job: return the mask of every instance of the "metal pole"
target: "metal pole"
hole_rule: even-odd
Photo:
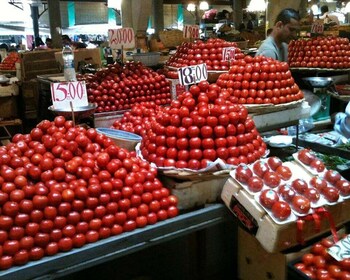
[[[38,22],[39,16],[38,6],[36,5],[31,4],[30,6],[31,10],[31,15],[33,23],[34,39],[38,37],[39,37],[39,26]]]

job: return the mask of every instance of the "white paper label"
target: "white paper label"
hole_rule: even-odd
[[[77,81],[75,82],[69,82],[51,83],[51,95],[54,108],[58,109],[69,108],[72,101],[73,107],[78,107],[87,106],[88,102],[86,86],[85,81]]]
[[[119,29],[109,29],[108,32],[109,46],[113,49],[119,49],[123,48],[130,49],[135,48],[135,37],[133,28],[121,28]]]
[[[225,61],[231,61],[235,59],[235,49],[237,48],[233,47],[226,47],[222,49],[222,60]]]
[[[208,76],[206,63],[202,64],[201,64],[183,67],[178,69],[178,73],[179,81],[181,85],[189,85],[197,83],[201,81],[207,80]]]
[[[340,261],[346,258],[350,258],[350,235],[347,236],[339,241],[334,245],[329,248],[327,250],[330,255],[338,261]]]
[[[313,23],[311,27],[311,33],[314,34],[323,34],[324,30],[324,24],[321,22],[317,21]]]
[[[197,25],[185,25],[183,29],[183,37],[186,38],[192,39],[195,38],[199,38],[199,26]]]

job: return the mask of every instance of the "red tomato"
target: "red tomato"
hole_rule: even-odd
[[[278,201],[274,203],[271,210],[274,217],[278,219],[279,220],[286,220],[291,214],[291,209],[288,203],[284,201]]]
[[[298,213],[303,214],[307,214],[309,211],[311,206],[310,202],[311,201],[304,196],[300,195],[295,195],[293,199],[292,200],[292,206],[293,210],[297,212]]]
[[[268,164],[270,168],[274,171],[280,166],[282,165],[282,161],[277,157],[269,157],[267,161]]]
[[[310,165],[311,163],[316,157],[311,150],[307,149],[303,149],[298,152],[297,157],[301,162],[307,165]]]
[[[276,191],[275,191],[271,189],[266,189],[262,191],[259,196],[259,200],[261,205],[268,209],[271,209],[274,203],[277,203],[275,202],[279,201],[279,197]]]
[[[260,177],[254,176],[253,176],[249,178],[247,184],[250,191],[255,192],[260,192],[263,187],[263,181]]]
[[[253,165],[253,170],[255,174],[261,178],[263,178],[264,174],[269,170],[269,168],[268,164],[260,160],[256,161]]]
[[[328,187],[322,190],[322,192],[323,196],[330,202],[337,202],[339,198],[340,191],[337,188],[333,187]]]
[[[325,166],[323,162],[320,159],[316,158],[310,162],[310,167],[320,173],[321,171],[322,173],[325,169]]]
[[[292,176],[292,172],[289,167],[283,165],[279,166],[276,170],[277,174],[278,173],[282,180],[286,181],[290,179]]]
[[[297,191],[298,193],[302,194],[307,190],[308,186],[308,185],[304,179],[299,179],[301,178],[297,179],[296,179],[291,182],[291,187]]]
[[[339,190],[341,195],[346,196],[350,195],[350,182],[346,180],[342,179],[340,180],[338,180],[336,184],[336,188]]]
[[[320,195],[319,191],[316,188],[310,187],[308,188],[307,188],[303,194],[306,198],[307,198],[312,202],[316,203],[320,199]]]
[[[323,189],[327,187],[327,182],[319,177],[317,176],[315,176],[311,178],[309,184],[313,187],[315,187],[318,191],[322,192]]]
[[[278,193],[287,203],[291,202],[293,198],[296,194],[295,190],[289,185],[281,185],[278,189]]]
[[[281,181],[280,177],[277,172],[271,171],[267,171],[264,175],[263,177],[264,183],[268,186],[272,188],[278,187]]]
[[[334,185],[335,185],[337,181],[341,179],[341,176],[339,172],[335,170],[330,169],[326,171],[324,175],[324,179],[328,182]]]
[[[253,174],[249,167],[247,165],[243,164],[237,167],[235,171],[235,178],[241,183],[246,184],[248,182],[249,178],[253,176]]]

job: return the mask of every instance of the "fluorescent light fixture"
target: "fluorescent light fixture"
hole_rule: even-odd
[[[108,0],[107,3],[108,8],[112,8],[117,10],[121,10],[121,4],[122,0]]]
[[[187,11],[192,12],[194,12],[196,9],[196,5],[192,3],[189,3],[187,7]]]
[[[199,5],[199,9],[202,10],[208,10],[209,9],[209,5],[207,1],[201,1]]]
[[[266,10],[267,2],[266,2],[263,0],[251,0],[246,10],[249,12],[262,12]]]

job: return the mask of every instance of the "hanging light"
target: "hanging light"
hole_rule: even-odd
[[[209,9],[209,5],[207,1],[201,1],[199,5],[199,9],[202,10],[208,10]]]
[[[110,8],[115,9],[120,11],[121,9],[121,4],[122,0],[108,0],[107,3],[108,8]]]
[[[192,3],[190,3],[188,4],[186,9],[188,10],[186,11],[193,12],[196,10],[196,5]]]
[[[251,0],[246,10],[249,12],[262,12],[266,10],[267,2],[266,2],[263,0]]]

